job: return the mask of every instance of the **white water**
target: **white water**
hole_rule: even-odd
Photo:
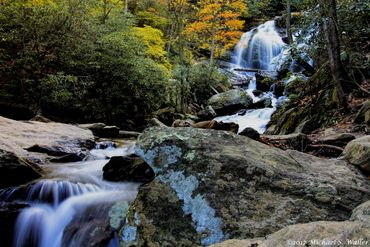
[[[233,63],[232,68],[242,68],[275,71],[275,62],[282,50],[284,43],[276,30],[274,21],[267,21],[267,22],[243,34],[235,49],[233,56]],[[246,91],[252,98],[254,103],[264,98],[270,98],[272,102],[272,107],[268,108],[248,110],[245,115],[241,116],[237,114],[227,116],[223,116],[215,118],[216,121],[229,122],[233,122],[239,124],[239,133],[247,127],[250,127],[262,133],[266,130],[266,126],[270,120],[272,115],[281,101],[285,100],[284,96],[276,98],[273,92],[265,92],[257,98],[253,93],[257,86],[254,72],[235,72],[233,73],[238,73],[252,78]]]
[[[265,70],[274,70],[275,66],[272,62],[275,57],[279,55],[281,51],[284,44],[280,35],[276,32],[275,27],[275,21],[267,21],[267,22],[248,32],[243,34],[235,49],[233,62],[237,67],[242,68],[249,68]]]
[[[0,195],[0,200],[14,200],[26,202],[32,206],[22,210],[17,220],[15,230],[14,247],[36,246],[43,247],[58,247],[62,246],[62,241],[68,241],[63,243],[64,246],[83,246],[85,243],[70,243],[71,239],[63,239],[63,234],[65,229],[72,220],[76,220],[76,216],[82,217],[85,211],[93,206],[98,215],[100,211],[102,212],[110,205],[118,201],[126,201],[130,203],[135,199],[139,185],[135,183],[115,183],[102,180],[102,168],[108,161],[104,157],[114,155],[126,155],[132,152],[132,143],[128,143],[122,147],[115,149],[112,146],[104,150],[93,150],[94,159],[86,162],[81,162],[62,164],[48,165],[48,169],[51,171],[46,178],[24,188],[20,188],[4,191]],[[82,237],[72,236],[73,240],[78,239],[83,239]]]

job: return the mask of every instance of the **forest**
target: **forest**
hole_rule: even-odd
[[[0,0],[0,243],[5,246],[26,247],[58,247],[205,246],[219,247],[370,246],[370,2],[365,0]]]

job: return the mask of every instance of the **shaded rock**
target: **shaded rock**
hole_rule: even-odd
[[[10,202],[0,202],[0,239],[2,246],[12,246],[13,243],[13,239],[15,235],[14,232],[14,227],[16,223],[16,220],[21,210],[29,206],[28,204],[16,202],[8,203]]]
[[[135,155],[130,155],[128,156],[117,156],[111,157],[109,162],[103,167],[103,179],[111,181],[122,181],[143,182],[147,182],[153,180],[155,175],[153,171],[150,166],[146,163],[142,159]]]
[[[348,219],[353,208],[370,198],[370,182],[365,176],[342,160],[332,160],[322,159],[292,150],[285,151],[271,147],[244,137],[223,131],[207,130],[191,128],[153,128],[145,130],[139,137],[136,146],[136,153],[152,167],[157,177],[150,183],[140,188],[138,197],[130,208],[126,225],[122,229],[123,241],[129,240],[135,246],[151,245],[156,246],[173,245],[181,242],[184,247],[188,243],[207,245],[220,242],[229,238],[250,238],[261,237],[274,232],[288,225],[323,220],[339,221]]]
[[[87,156],[83,153],[78,154],[74,153],[70,153],[59,157],[52,158],[49,160],[50,162],[59,163],[63,163],[76,162],[81,161]]]
[[[120,138],[137,138],[140,134],[140,132],[132,131],[128,131],[120,130],[117,137]]]
[[[36,115],[36,116],[29,120],[34,121],[43,122],[45,123],[52,122],[51,120],[45,117],[40,115]]]
[[[354,140],[349,143],[348,144],[345,148],[343,153],[346,159],[352,164],[357,166],[363,170],[367,173],[370,174],[370,134],[369,136],[365,136]]]
[[[95,146],[95,149],[100,149],[115,148],[117,147],[116,143],[111,141],[100,141],[102,142],[97,142]]]
[[[109,221],[109,211],[112,205],[110,204],[104,205],[98,204],[100,205],[95,205],[86,209],[82,212],[78,212],[70,223],[66,227],[64,230],[62,240],[62,247],[75,246],[100,247],[103,246],[107,246],[110,241],[114,236],[114,229],[110,226]]]
[[[248,127],[246,128],[239,133],[237,134],[248,137],[254,140],[256,140],[260,138],[260,135],[255,129]]]
[[[305,134],[299,133],[292,133],[294,134],[284,135],[263,135],[262,138],[264,141],[268,143],[283,149],[292,149],[300,151],[304,151],[306,148],[308,144],[308,138]]]
[[[354,119],[354,123],[355,123],[359,124],[364,123],[368,125],[370,125],[370,99],[362,104],[362,106],[356,115]]]
[[[272,102],[271,98],[264,98],[252,104],[249,108],[250,109],[259,109],[263,108],[272,107]]]
[[[37,166],[37,165],[18,157],[12,153],[5,151],[0,149],[0,188],[15,186],[23,184],[31,181],[40,177],[41,177],[41,168]]]
[[[318,139],[317,142],[318,143],[322,143],[327,144],[334,145],[338,146],[343,147],[349,142],[355,139],[355,136],[349,133],[340,133],[331,135],[328,136],[324,136]]]
[[[246,114],[247,110],[248,109],[243,109],[241,110],[240,110],[236,113],[240,116],[242,116]]]
[[[103,123],[91,123],[87,124],[79,124],[78,126],[82,128],[88,129],[92,131],[94,136],[95,136],[102,138],[113,138],[118,137],[119,133],[119,128],[116,126],[107,126]]]
[[[233,89],[226,92],[217,94],[212,96],[208,101],[209,106],[211,106],[217,114],[218,115],[228,115],[233,113],[241,109],[245,109],[249,107],[253,102],[252,98],[243,90],[239,89]]]
[[[198,116],[200,120],[210,120],[216,117],[217,115],[217,114],[213,108],[211,107],[213,106],[206,106],[204,110],[203,108],[202,110],[198,112],[197,116]]]
[[[232,239],[219,244],[212,245],[212,247],[257,247],[294,246],[370,246],[370,201],[367,201],[354,209],[350,221],[338,222],[323,221],[294,225],[286,227],[277,232],[270,235],[264,238],[249,239],[243,240]]]
[[[259,90],[256,89],[255,91],[254,89],[252,93],[254,94],[254,96],[258,97],[264,93],[263,91]]]
[[[149,120],[148,121],[149,126],[154,127],[169,127],[156,118],[152,118]]]

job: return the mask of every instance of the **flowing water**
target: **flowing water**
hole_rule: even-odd
[[[122,156],[133,153],[133,143],[128,143],[119,148],[109,147],[105,149],[96,149],[91,151],[92,156],[90,161],[61,164],[57,164],[45,165],[50,172],[46,177],[32,184],[22,187],[0,191],[0,201],[17,201],[29,203],[30,207],[23,209],[19,215],[15,226],[14,247],[20,247],[33,246],[48,247],[71,246],[84,246],[86,240],[87,232],[90,234],[95,224],[101,222],[107,224],[107,220],[110,208],[116,202],[132,202],[136,196],[139,184],[133,183],[115,183],[102,180],[102,168],[109,161],[105,158],[118,155]],[[90,219],[94,221],[94,225],[89,223]]]
[[[236,68],[241,69],[247,69],[271,71],[275,71],[275,64],[274,62],[282,51],[284,44],[279,34],[276,30],[274,21],[268,21],[263,24],[243,34],[240,40],[236,46],[233,55],[231,70]],[[284,96],[276,98],[274,94],[274,87],[269,92],[265,92],[261,95],[257,97],[252,93],[257,87],[256,83],[255,72],[241,72],[233,71],[233,73],[237,73],[242,76],[250,77],[251,79],[246,91],[252,98],[254,103],[264,98],[270,98],[272,102],[272,107],[260,109],[249,110],[243,115],[236,114],[227,116],[223,116],[215,118],[216,121],[233,122],[239,124],[239,132],[243,130],[247,127],[253,128],[262,134],[266,129],[266,126],[276,108],[285,98]]]

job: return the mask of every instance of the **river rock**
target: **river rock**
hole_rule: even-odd
[[[301,224],[289,226],[264,238],[249,239],[243,240],[232,239],[219,244],[212,245],[212,247],[251,247],[255,246],[262,247],[291,246],[370,246],[370,201],[367,201],[353,210],[350,221],[339,222],[327,221],[314,222],[306,224]]]
[[[0,202],[0,237],[1,245],[4,246],[12,246],[13,244],[14,232],[14,227],[16,223],[16,220],[21,210],[29,206],[28,204],[16,202]]]
[[[26,149],[37,146],[44,150],[53,150],[63,153],[63,155],[72,153],[76,154],[85,153],[90,149],[94,147],[94,138],[90,130],[86,130],[73,125],[51,122],[47,123],[35,121],[17,121],[1,117],[0,118],[0,149],[2,149],[13,153],[18,157],[36,160],[44,160],[48,158],[46,152],[39,153],[37,152],[28,152]]]
[[[111,157],[110,161],[103,167],[103,179],[111,181],[122,181],[143,182],[147,182],[153,180],[154,176],[154,173],[150,166],[137,156],[133,154],[128,156],[115,156]]]
[[[254,140],[258,140],[260,138],[260,134],[254,129],[250,127],[248,127],[246,128],[239,133],[237,134],[248,137]]]
[[[213,108],[211,107],[213,106],[206,106],[205,108],[198,112],[197,116],[198,116],[200,120],[210,120],[216,117],[217,115],[217,114]]]
[[[345,148],[343,153],[346,158],[350,163],[359,167],[367,173],[370,174],[370,135],[369,135],[354,140],[348,143],[348,144]]]
[[[347,220],[352,209],[370,198],[370,182],[365,176],[342,160],[329,160],[319,158],[292,150],[283,151],[242,136],[236,135],[230,132],[189,128],[151,128],[146,130],[139,136],[135,150],[153,169],[156,175],[155,180],[140,188],[138,197],[130,208],[126,225],[122,229],[122,241],[136,246],[177,246],[208,245],[220,242],[230,238],[248,238],[263,237],[288,225],[323,220]]]
[[[0,188],[15,186],[20,185],[41,177],[41,168],[31,162],[18,157],[14,154],[0,149]]]
[[[211,106],[218,115],[227,115],[232,114],[238,110],[248,108],[253,102],[252,98],[243,90],[241,89],[233,89],[222,93],[220,93],[212,96],[208,101],[209,106]]]
[[[250,109],[259,109],[263,108],[272,107],[272,102],[271,98],[265,98],[261,99],[254,103],[248,108]]]

